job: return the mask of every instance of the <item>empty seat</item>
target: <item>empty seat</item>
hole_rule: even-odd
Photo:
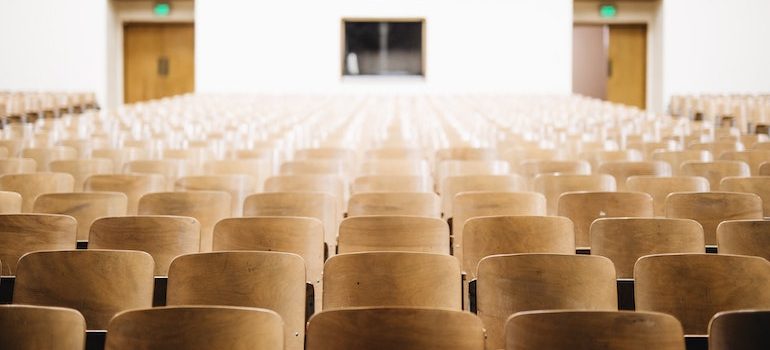
[[[258,159],[227,159],[225,160],[211,160],[204,163],[203,170],[203,175],[246,175],[254,178],[254,188],[248,192],[261,192],[264,182],[272,173],[271,165],[268,160]]]
[[[440,202],[440,198],[434,193],[400,192],[372,192],[368,193],[360,193],[352,195],[348,203],[348,208],[347,212],[349,217],[369,215],[405,215],[431,217],[440,218],[441,214]]]
[[[129,174],[133,173],[146,174],[158,174],[163,176],[164,178],[167,190],[173,190],[175,180],[186,175],[190,170],[184,161],[173,159],[164,159],[160,160],[136,160],[125,163],[124,166],[123,172]]]
[[[597,173],[608,174],[615,178],[617,187],[617,191],[627,191],[626,182],[629,177],[646,175],[649,176],[672,176],[671,166],[667,163],[662,161],[612,161],[603,163],[599,168]]]
[[[349,169],[344,161],[333,159],[314,159],[310,160],[299,160],[284,162],[280,167],[280,175],[335,175],[345,177],[349,174]]]
[[[688,150],[705,150],[709,151],[713,155],[715,159],[719,159],[725,152],[744,151],[744,146],[740,142],[728,141],[717,141],[715,142],[701,142],[693,143],[688,146]]]
[[[682,324],[685,334],[707,335],[709,320],[719,311],[759,308],[770,308],[770,262],[762,258],[745,256],[706,254],[667,254],[645,256],[638,260],[634,269],[636,311],[656,311],[674,315]]]
[[[34,159],[30,158],[9,158],[7,159],[0,159],[0,175],[10,174],[33,173],[36,171],[36,163]]]
[[[52,171],[49,164],[53,161],[64,160],[75,160],[78,156],[77,152],[73,147],[59,146],[54,147],[44,148],[26,148],[21,151],[22,158],[30,158],[35,160],[37,171],[42,172]]]
[[[244,216],[277,216],[306,217],[315,218],[321,221],[324,226],[324,240],[331,249],[336,246],[336,240],[338,225],[338,217],[334,197],[328,193],[316,192],[276,192],[272,193],[260,193],[251,195],[247,197],[244,203]]]
[[[118,315],[110,322],[105,350],[153,349],[182,349],[191,350],[224,349],[242,350],[253,349],[284,349],[283,323],[281,317],[275,312],[263,309],[240,307],[208,306],[178,306],[126,311]]]
[[[67,173],[73,176],[74,182],[74,192],[80,192],[84,190],[84,182],[89,176],[99,174],[109,174],[113,172],[113,167],[112,162],[108,159],[78,159],[76,160],[66,160],[52,161],[49,165],[50,170],[56,172]]]
[[[153,257],[155,263],[154,274],[162,276],[167,275],[169,266],[174,258],[180,255],[199,252],[200,246],[200,224],[195,218],[179,216],[151,216],[106,217],[95,220],[90,228],[88,249],[97,249],[137,250],[147,252]]]
[[[18,304],[69,307],[80,311],[86,319],[88,329],[106,329],[109,321],[118,312],[131,309],[152,307],[153,291],[153,259],[148,253],[134,251],[81,250],[67,251],[39,251],[24,255],[18,262],[14,290],[13,303]]]
[[[651,157],[654,160],[665,161],[671,165],[673,175],[683,175],[681,168],[681,164],[688,161],[707,162],[712,161],[714,158],[710,152],[705,150],[686,150],[682,151],[654,151]]]
[[[397,176],[430,176],[430,170],[426,160],[417,159],[381,159],[377,160],[372,160],[362,163],[360,169],[359,174],[364,175]]]
[[[324,266],[323,310],[369,306],[401,306],[444,308],[460,310],[462,305],[461,290],[461,275],[459,265],[456,258],[440,254],[401,252],[368,252],[337,255],[329,259]]]
[[[477,311],[487,331],[487,349],[502,349],[505,344],[504,325],[510,316],[521,311],[559,309],[617,310],[616,274],[611,261],[603,257],[583,255],[539,254],[512,254],[510,255],[495,255],[484,258],[479,262],[477,270]]]
[[[68,215],[74,217],[77,221],[77,240],[88,240],[90,225],[97,219],[101,217],[116,216],[123,216],[127,214],[127,198],[124,194],[116,192],[75,192],[71,193],[51,193],[41,194],[35,201],[33,208],[33,212],[40,213]]]
[[[685,219],[648,218],[603,218],[595,220],[590,229],[591,254],[607,257],[614,263],[618,278],[633,278],[634,265],[639,258],[646,255],[669,253],[703,253],[705,249],[704,234],[701,226],[697,221]]]
[[[0,191],[0,214],[6,214],[21,213],[22,209],[22,204],[23,202],[22,197],[19,193],[7,191]]]
[[[630,149],[628,150],[602,150],[582,152],[579,156],[580,159],[589,162],[591,169],[595,171],[599,170],[600,166],[606,162],[621,161],[639,162],[643,160],[643,155],[637,150]]]
[[[119,148],[104,148],[94,149],[91,155],[95,158],[102,158],[111,160],[113,164],[113,173],[117,174],[123,171],[125,163],[135,160],[142,159],[146,159],[151,155],[148,149],[132,147],[123,147]]]
[[[731,192],[692,192],[688,193],[671,193],[666,200],[666,217],[692,219],[699,222],[704,230],[705,244],[710,245],[716,245],[716,229],[720,222],[727,220],[746,219],[762,219],[762,200],[755,194]]]
[[[579,191],[616,191],[616,185],[613,177],[606,174],[584,175],[566,175],[542,174],[535,177],[534,184],[534,190],[545,195],[547,203],[547,215],[556,215],[558,210],[558,200],[561,195],[566,192]]]
[[[86,324],[82,315],[75,310],[67,308],[20,305],[0,305],[0,342],[5,349],[22,350],[54,349],[65,350],[83,350],[85,346],[85,338]]]
[[[726,177],[721,180],[719,189],[722,191],[735,192],[753,193],[757,195],[762,199],[763,205],[763,215],[766,217],[770,217],[770,176],[754,176],[750,177]]]
[[[73,217],[62,215],[36,214],[2,214],[0,218],[0,261],[2,261],[2,275],[15,275],[17,262],[21,256],[32,251],[45,250],[52,250],[75,249],[76,245],[76,235],[77,223]]]
[[[728,221],[724,221],[718,225],[716,232],[716,237],[719,254],[731,254],[757,256],[770,260],[770,221],[764,220],[732,220]]]
[[[506,350],[548,349],[555,350],[582,350],[605,349],[644,350],[652,349],[665,350],[685,350],[682,326],[675,317],[661,313],[621,311],[549,311],[520,312],[514,315],[506,322]]]
[[[675,192],[707,192],[711,189],[707,179],[699,176],[678,176],[668,177],[646,176],[632,176],[626,180],[626,187],[627,191],[644,192],[650,194],[653,199],[653,211],[655,216],[665,216],[665,200],[668,195]]]
[[[765,162],[760,165],[758,175],[761,176],[770,176],[770,162]]]
[[[137,215],[139,201],[142,196],[149,193],[158,192],[163,192],[166,188],[165,179],[162,175],[156,174],[107,174],[105,175],[93,175],[86,179],[84,185],[84,190],[87,192],[99,191],[116,192],[120,192],[126,195],[128,200],[127,211],[128,215]]]
[[[431,178],[424,176],[381,175],[370,175],[368,176],[362,176],[355,179],[352,185],[352,193],[375,192],[433,192],[433,184]]]
[[[690,161],[686,162],[681,165],[682,174],[688,176],[700,176],[708,179],[711,189],[714,190],[719,189],[720,182],[723,178],[739,176],[750,176],[749,166],[745,163],[741,161],[721,160],[716,161],[706,162],[698,162]]]
[[[446,222],[437,218],[409,216],[361,216],[344,219],[339,227],[338,250],[340,254],[361,252],[382,251],[399,251],[422,252],[444,254],[449,254],[450,249],[449,238],[449,228]]]
[[[452,176],[445,178],[441,184],[442,209],[444,218],[452,218],[454,214],[452,205],[456,194],[463,192],[478,191],[510,192],[523,191],[527,188],[525,180],[521,176],[510,174],[512,175],[480,175],[458,176]]]
[[[72,192],[74,188],[74,180],[71,175],[64,173],[31,173],[29,174],[12,174],[0,176],[0,190],[5,191],[18,192],[22,198],[22,204],[21,211],[25,213],[32,212],[34,203],[39,194],[50,193]]]
[[[335,215],[341,218],[345,210],[346,198],[345,184],[341,177],[333,175],[283,175],[268,178],[265,183],[264,188],[265,192],[325,192],[332,196],[336,204],[336,210]]]
[[[238,216],[242,215],[243,209],[243,204],[245,197],[253,192],[256,185],[256,178],[246,175],[204,175],[200,176],[188,176],[177,179],[174,185],[176,191],[220,191],[230,193],[232,214],[229,216]]]
[[[452,176],[487,175],[505,175],[510,173],[510,167],[508,162],[500,160],[445,160],[438,163],[438,167],[436,170],[436,183],[441,185],[446,178]]]
[[[587,161],[579,160],[530,160],[521,162],[517,171],[530,181],[534,180],[534,177],[540,174],[557,174],[580,175],[587,175],[591,174],[591,166]]]
[[[767,331],[770,327],[770,310],[740,310],[738,311],[728,311],[717,313],[712,319],[709,326],[709,340],[708,349],[713,350],[731,350],[735,349],[748,350],[760,350],[770,348],[770,338]]]
[[[726,152],[721,155],[720,159],[727,160],[731,160],[742,161],[748,164],[750,168],[750,172],[753,177],[759,174],[759,169],[762,163],[770,161],[770,150],[751,150],[749,151],[730,151]]]
[[[305,293],[306,271],[304,261],[300,256],[291,253],[256,251],[233,251],[231,252],[216,252],[184,255],[174,259],[169,270],[167,297],[167,305],[218,305],[256,307],[272,310],[278,313],[284,321],[285,343],[287,349],[302,349],[304,342],[305,320]]]
[[[325,311],[313,316],[308,324],[307,337],[307,350],[399,349],[406,350],[484,350],[484,331],[480,320],[473,314],[460,311],[423,308],[408,308],[374,307],[368,308],[342,309]]]

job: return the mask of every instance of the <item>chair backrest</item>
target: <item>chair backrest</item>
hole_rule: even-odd
[[[514,315],[506,322],[506,350],[545,349],[561,349],[590,350],[603,348],[610,349],[639,350],[655,349],[666,350],[685,350],[684,337],[681,324],[675,317],[661,313],[622,311],[545,310],[521,312]]]
[[[484,216],[472,218],[466,221],[463,231],[463,271],[468,275],[468,279],[476,278],[476,269],[480,260],[488,256],[502,254],[537,253],[575,254],[575,240],[574,229],[572,221],[564,217],[548,216]]]
[[[375,192],[433,192],[433,184],[431,178],[426,176],[389,175],[370,175],[357,177],[352,184],[352,193]]]
[[[449,228],[446,222],[438,218],[409,216],[361,216],[347,218],[339,225],[338,248],[338,254],[379,251],[398,251],[421,252],[443,254],[449,254],[450,250],[449,235]]]
[[[287,349],[302,350],[304,342],[305,320],[305,295],[306,271],[304,261],[300,256],[291,253],[256,251],[231,251],[182,255],[174,260],[169,270],[167,294],[167,305],[219,305],[257,307],[275,311],[282,317],[285,327],[285,344]]]
[[[652,198],[649,194],[642,192],[568,192],[561,195],[558,202],[558,215],[566,217],[574,221],[575,243],[578,248],[590,247],[590,239],[589,234],[591,225],[596,219],[610,217],[653,217],[653,203]]]
[[[336,215],[341,218],[345,210],[345,204],[347,199],[345,193],[346,193],[343,179],[335,175],[282,175],[268,178],[265,183],[264,188],[265,192],[323,192],[327,193],[333,197],[336,204]]]
[[[670,164],[663,161],[613,161],[603,163],[598,169],[598,173],[609,174],[615,178],[617,187],[617,191],[627,191],[626,182],[629,177],[646,175],[649,176],[672,176],[672,170]]]
[[[56,172],[67,173],[73,176],[74,182],[74,192],[80,192],[84,190],[84,183],[87,178],[92,175],[103,174],[109,174],[113,172],[113,165],[111,160],[107,159],[96,158],[94,159],[62,160],[50,162],[49,167],[51,171]]]
[[[748,164],[750,168],[750,172],[753,177],[759,174],[759,169],[762,163],[770,161],[770,150],[751,150],[749,151],[731,151],[725,152],[721,155],[720,159],[727,160],[733,160],[742,161]]]
[[[510,166],[508,162],[501,160],[457,160],[453,159],[439,162],[436,171],[436,183],[441,184],[445,178],[452,176],[485,175],[505,175],[510,173]]]
[[[699,222],[704,230],[705,244],[710,245],[716,245],[716,227],[723,221],[741,219],[762,219],[763,215],[762,204],[760,197],[752,193],[722,192],[689,192],[687,193],[671,193],[666,200],[666,217],[692,219]]]
[[[12,174],[29,173],[34,173],[37,168],[35,160],[31,158],[9,158],[7,159],[0,159],[0,175]]]
[[[736,192],[753,193],[757,195],[762,199],[763,205],[763,215],[766,217],[770,217],[770,176],[753,176],[749,177],[726,177],[721,180],[719,190],[721,191]]]
[[[591,174],[591,166],[587,161],[579,160],[528,160],[520,163],[517,171],[529,181],[533,180],[535,176],[542,174],[556,174],[583,175],[587,175]]]
[[[460,310],[462,306],[461,279],[460,267],[455,257],[439,254],[404,252],[367,252],[337,255],[329,259],[324,266],[323,310],[330,309],[369,306],[401,306],[446,308]]]
[[[85,346],[85,338],[86,324],[82,315],[75,310],[66,308],[23,305],[0,305],[0,344],[4,344],[2,348],[18,350],[54,349],[69,350],[83,350]]]
[[[370,160],[361,164],[359,174],[364,175],[397,176],[430,176],[430,170],[426,160],[416,159],[379,159],[377,160]]]
[[[209,306],[178,306],[126,311],[116,316],[110,323],[105,350],[156,349],[184,349],[191,350],[224,349],[242,350],[253,349],[284,349],[283,321],[278,314],[270,310],[241,307]]]
[[[595,171],[599,169],[601,165],[607,162],[618,161],[633,161],[635,162],[642,161],[643,155],[638,150],[631,149],[627,150],[595,150],[583,152],[579,155],[579,159],[587,161],[591,165],[591,169]]]
[[[744,146],[740,142],[728,141],[718,141],[714,142],[698,142],[688,145],[687,150],[707,150],[711,152],[715,159],[719,159],[725,152],[744,151]]]
[[[104,175],[92,175],[85,180],[84,189],[87,192],[99,191],[116,192],[120,192],[126,195],[128,200],[127,211],[127,215],[136,215],[138,210],[138,204],[141,197],[147,193],[160,192],[165,191],[166,187],[165,179],[162,175],[156,174],[106,174]]]
[[[419,160],[425,158],[425,151],[420,148],[396,147],[384,147],[382,148],[367,150],[365,154],[365,159],[392,159],[396,160],[401,159],[410,159]]]
[[[175,159],[159,159],[154,160],[136,160],[125,163],[123,171],[124,173],[155,174],[163,175],[166,185],[166,189],[170,191],[173,190],[174,182],[179,178],[187,175],[189,171],[188,166],[184,161]]]
[[[758,175],[763,176],[770,176],[770,162],[763,162],[759,167]]]
[[[349,170],[345,161],[336,159],[308,159],[304,160],[297,160],[285,162],[280,166],[280,175],[335,175],[344,177],[348,175]]]
[[[360,193],[352,195],[348,203],[347,217],[371,215],[405,215],[441,218],[440,197],[434,193],[408,192],[370,192],[368,193]]]
[[[691,176],[700,176],[708,179],[711,189],[715,190],[719,188],[720,182],[723,178],[737,176],[750,176],[750,170],[748,164],[742,161],[726,160],[718,160],[709,162],[690,161],[684,162],[681,166],[681,171],[682,175]]]
[[[148,149],[133,147],[123,147],[119,148],[106,148],[94,149],[91,155],[95,158],[99,158],[110,159],[113,164],[113,172],[117,174],[123,171],[125,163],[131,161],[139,159],[147,159],[150,155]]]
[[[259,159],[227,159],[225,160],[211,160],[204,163],[203,171],[204,175],[246,175],[254,178],[254,188],[248,192],[261,192],[263,187],[264,181],[272,174],[270,161]]]
[[[477,272],[477,312],[487,331],[487,349],[500,349],[504,347],[504,326],[507,319],[518,311],[561,309],[617,310],[617,293],[615,271],[610,260],[603,257],[584,255],[537,254],[513,254],[509,255],[495,255],[484,258],[479,262]]]
[[[618,278],[633,278],[634,265],[639,258],[646,255],[670,253],[705,253],[705,245],[703,229],[699,223],[693,220],[685,219],[651,218],[602,218],[595,220],[590,229],[591,254],[608,257],[614,264]]]
[[[718,225],[716,232],[716,238],[719,254],[731,254],[757,256],[770,260],[770,221],[764,220],[732,220],[728,221],[724,221]]]
[[[770,262],[762,258],[732,255],[704,254],[666,254],[645,256],[639,259],[634,267],[635,289],[635,310],[663,312],[677,317],[683,326],[685,334],[706,334],[709,321],[717,312],[731,310],[758,308],[770,308]]]
[[[175,191],[220,191],[230,193],[232,214],[229,216],[241,216],[243,212],[243,204],[245,197],[253,192],[256,185],[256,178],[246,175],[204,175],[202,176],[189,176],[178,179],[175,183]]]
[[[338,217],[336,209],[334,196],[327,193],[317,192],[276,192],[272,193],[260,193],[251,195],[247,197],[244,203],[244,217],[257,216],[283,216],[316,218],[323,223],[324,231],[324,242],[326,242],[330,249],[336,246],[336,240],[338,225]]]
[[[331,310],[316,314],[309,321],[307,335],[307,350],[341,350],[374,349],[428,350],[484,350],[484,333],[483,326],[477,316],[467,312],[429,308],[408,308],[374,307]]]
[[[460,192],[479,191],[512,192],[523,191],[527,188],[525,180],[517,175],[512,174],[508,175],[480,175],[452,176],[445,178],[441,184],[442,209],[444,218],[450,218],[454,216],[453,205],[454,196]]]
[[[655,216],[665,216],[665,200],[668,195],[675,192],[707,192],[711,189],[709,183],[706,178],[698,176],[677,176],[669,177],[647,176],[631,176],[626,181],[626,189],[630,191],[647,193],[653,197],[653,211]]]
[[[11,174],[0,176],[0,190],[5,191],[18,192],[22,198],[22,212],[27,213],[32,212],[34,202],[39,195],[46,193],[53,193],[72,192],[74,188],[74,180],[71,175],[64,173],[32,173],[28,174]]]
[[[22,209],[22,204],[23,202],[22,197],[19,193],[15,192],[7,191],[0,191],[0,214],[8,214],[21,213]]]
[[[0,259],[2,266],[1,274],[5,276],[10,275],[15,275],[17,262],[21,256],[32,251],[45,250],[53,250],[76,249],[76,239],[77,221],[72,217],[63,215],[41,214],[1,214],[0,219]]]
[[[547,203],[547,215],[557,215],[559,197],[564,193],[576,191],[616,191],[615,179],[611,176],[606,174],[582,175],[566,175],[542,174],[536,176],[534,182],[534,190],[544,195]]]
[[[45,193],[37,197],[33,206],[33,212],[38,213],[70,215],[77,220],[77,240],[88,240],[89,232],[92,223],[97,219],[101,217],[118,216],[123,216],[127,214],[127,198],[123,193],[115,192],[73,192],[69,193]]]
[[[21,304],[68,307],[80,311],[86,319],[88,329],[106,329],[109,320],[120,311],[139,308],[148,308],[152,306],[154,282],[153,273],[154,265],[152,257],[147,253],[135,251],[87,250],[66,250],[62,251],[39,251],[26,254],[18,262],[14,288],[13,303]]]
[[[770,348],[770,338],[767,331],[770,327],[770,310],[740,310],[738,311],[728,311],[717,313],[712,319],[709,325],[709,340],[708,349],[713,350],[729,350],[733,349],[750,350],[760,350]]]
[[[142,216],[106,217],[95,220],[90,228],[88,249],[104,249],[137,250],[149,253],[155,261],[154,275],[167,276],[169,266],[174,258],[182,254],[197,253],[200,249],[200,223],[193,217],[152,215]]]
[[[214,226],[218,221],[231,215],[231,201],[229,193],[218,191],[190,191],[188,192],[166,192],[150,193],[141,197],[138,208],[138,215],[163,215],[188,216],[197,219],[201,226],[200,241],[200,252],[211,251],[212,243],[212,234]]]
[[[665,161],[671,165],[673,175],[683,175],[681,169],[681,164],[687,161],[691,161],[708,162],[713,160],[714,158],[710,152],[706,150],[684,150],[682,151],[654,151],[651,157],[654,160]]]
[[[26,148],[21,151],[22,158],[30,158],[35,160],[37,167],[37,171],[44,172],[51,171],[50,164],[52,161],[63,160],[75,160],[78,156],[77,152],[74,148],[65,146],[54,146],[56,147],[36,148]]]

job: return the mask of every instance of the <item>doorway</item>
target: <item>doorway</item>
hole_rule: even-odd
[[[647,104],[646,88],[647,66],[647,24],[612,24],[608,25],[594,24],[576,24],[573,29],[573,93],[585,95],[610,101],[634,106],[644,109]]]
[[[126,23],[123,28],[124,82],[124,103],[130,103],[151,100],[181,94],[194,92],[194,23]]]

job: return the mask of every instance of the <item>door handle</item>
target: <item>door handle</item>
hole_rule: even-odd
[[[163,77],[168,76],[169,72],[169,61],[168,57],[164,56],[160,56],[157,61],[157,73],[158,75]]]

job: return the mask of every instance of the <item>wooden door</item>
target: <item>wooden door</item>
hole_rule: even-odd
[[[124,26],[124,102],[129,103],[154,99],[186,93],[194,92],[194,23],[131,23]]]
[[[646,108],[646,35],[647,29],[645,24],[635,25],[610,25],[608,54],[609,62],[609,77],[607,81],[607,101],[622,103],[642,108]]]

